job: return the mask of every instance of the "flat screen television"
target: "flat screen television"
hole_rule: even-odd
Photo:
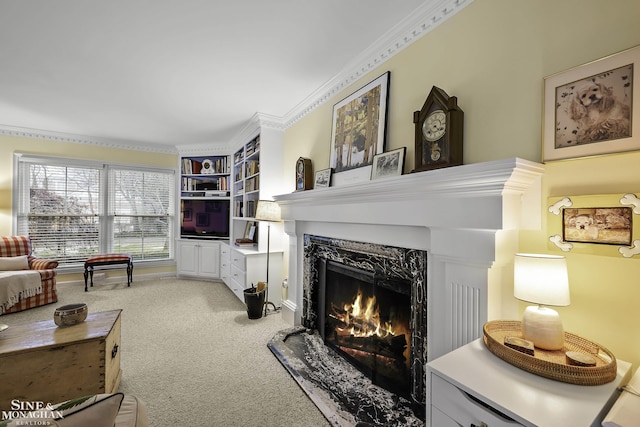
[[[192,200],[181,200],[181,222],[180,229],[181,237],[186,238],[215,239],[229,239],[230,215],[230,200],[214,200],[192,199]]]

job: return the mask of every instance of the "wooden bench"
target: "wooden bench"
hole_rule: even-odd
[[[106,266],[121,265],[126,266],[127,274],[127,284],[129,288],[132,281],[133,265],[132,256],[129,254],[100,254],[87,259],[84,263],[84,270],[85,292],[88,292],[88,279],[90,275],[90,284],[93,288],[93,278],[94,268],[98,266]]]

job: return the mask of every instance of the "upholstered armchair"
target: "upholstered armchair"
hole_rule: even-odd
[[[30,236],[6,236],[0,238],[0,314],[6,314],[20,311],[52,303],[57,302],[56,279],[58,262],[54,260],[35,258],[32,253]],[[36,271],[39,276],[32,277]]]

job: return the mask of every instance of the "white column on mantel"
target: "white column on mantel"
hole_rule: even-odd
[[[304,233],[401,247],[428,250],[428,322],[429,360],[480,337],[482,326],[487,320],[499,318],[517,318],[517,304],[512,293],[512,281],[503,270],[512,268],[513,258],[518,246],[518,231],[522,229],[539,230],[541,225],[541,181],[544,165],[516,158],[465,165],[344,186],[278,195],[273,198],[280,204],[286,232],[289,236],[289,298],[283,302],[283,319],[292,324],[300,324],[302,313],[303,258]]]

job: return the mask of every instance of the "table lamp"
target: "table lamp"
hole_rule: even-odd
[[[271,222],[281,222],[280,206],[274,201],[262,200],[258,200],[256,209],[255,218],[258,221],[264,221],[268,223],[267,244],[267,250],[266,257],[267,255],[266,286],[266,290],[264,308],[264,315],[267,316],[268,306],[271,305],[277,311],[278,309],[275,304],[269,301],[269,266],[270,244],[270,230]]]
[[[538,305],[527,307],[522,318],[522,330],[523,338],[532,342],[535,347],[548,350],[561,350],[564,344],[564,332],[559,315],[556,311],[545,306],[568,306],[570,302],[568,276],[565,257],[561,256],[538,254],[516,254],[514,269],[514,297],[520,300],[533,303]]]

